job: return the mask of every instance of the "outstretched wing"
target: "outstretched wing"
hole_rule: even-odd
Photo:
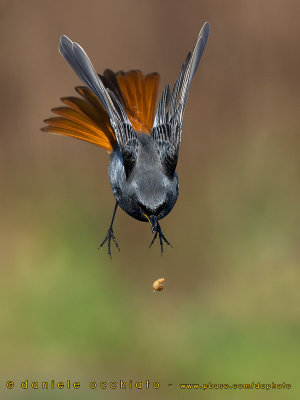
[[[121,104],[113,92],[106,89],[100,78],[95,71],[93,66],[86,53],[78,44],[71,41],[70,39],[63,35],[60,40],[59,49],[60,52],[68,62],[78,76],[94,94],[98,98],[108,114],[112,128],[115,134],[117,142],[122,154],[125,170],[128,177],[133,168],[136,161],[138,143],[136,134]]]
[[[156,114],[152,131],[152,135],[159,145],[161,161],[165,169],[167,175],[172,178],[176,169],[179,147],[181,140],[183,117],[189,90],[193,77],[197,69],[209,35],[209,25],[207,21],[203,26],[199,34],[196,44],[192,53],[189,53],[182,67],[178,78],[171,93],[169,85],[167,85],[161,97]]]
[[[43,121],[49,125],[42,128],[42,131],[61,134],[84,140],[102,147],[111,152],[117,143],[115,134],[110,123],[110,119],[106,110],[100,101],[90,89],[84,86],[78,86],[75,89],[83,98],[73,97],[74,96],[61,98],[61,101],[67,106],[53,108],[52,111],[59,116],[56,116]],[[122,71],[115,73],[108,69],[102,75],[98,75],[109,93],[111,91],[121,104],[125,111],[135,131],[139,131],[150,134],[153,124],[155,106],[159,81],[159,76],[156,72],[144,76],[141,71],[130,71],[126,73]]]

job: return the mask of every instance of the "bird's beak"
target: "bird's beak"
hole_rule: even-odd
[[[145,216],[148,220],[151,225],[152,232],[154,232],[156,228],[157,224],[157,217],[153,215],[150,216],[150,217],[146,214],[144,214]]]

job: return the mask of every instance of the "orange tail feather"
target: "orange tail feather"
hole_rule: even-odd
[[[66,106],[58,107],[51,110],[59,116],[46,119],[44,122],[48,125],[41,129],[41,131],[61,134],[73,137],[90,142],[104,148],[110,152],[114,147],[116,143],[116,136],[111,126],[108,114],[96,96],[86,87],[80,86],[75,89],[83,97],[66,97],[61,99]],[[127,115],[130,120],[135,131],[144,132],[150,134],[152,129],[156,99],[159,81],[159,75],[154,73],[144,76],[141,71],[130,71],[126,73],[122,72],[114,73],[107,69],[101,77],[105,85],[113,91],[123,106]]]

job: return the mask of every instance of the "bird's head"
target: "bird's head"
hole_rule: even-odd
[[[161,176],[154,176],[152,175],[141,182],[137,182],[136,191],[136,206],[141,220],[148,221],[151,225],[152,231],[154,231],[157,225],[157,221],[165,217],[171,211],[175,204],[178,196],[178,182],[177,175],[175,176],[173,181]]]

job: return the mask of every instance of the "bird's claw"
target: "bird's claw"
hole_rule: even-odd
[[[161,255],[163,255],[164,248],[163,247],[163,241],[168,245],[172,247],[173,247],[163,234],[160,227],[159,223],[157,222],[158,223],[154,226],[156,227],[152,227],[152,231],[154,234],[154,236],[150,244],[149,248],[151,247],[157,237],[157,234],[159,237],[160,244],[161,250]]]
[[[108,253],[111,258],[112,258],[111,251],[111,241],[113,238],[113,241],[117,249],[120,251],[120,249],[115,237],[113,231],[112,227],[110,227],[107,232],[106,236],[102,242],[99,246],[98,249],[103,246],[107,241],[108,243]]]

